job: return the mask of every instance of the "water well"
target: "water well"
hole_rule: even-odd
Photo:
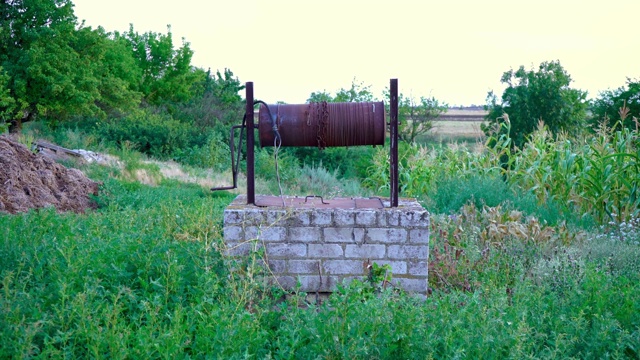
[[[398,194],[398,159],[397,79],[390,81],[390,122],[386,124],[383,102],[353,103],[316,103],[296,105],[271,105],[260,102],[258,124],[254,124],[253,82],[246,83],[246,113],[242,124],[231,129],[231,141],[233,186],[211,189],[222,190],[236,187],[240,151],[235,155],[234,131],[240,129],[238,148],[242,147],[242,139],[246,136],[247,193],[237,197],[224,211],[224,240],[231,256],[244,256],[257,247],[265,248],[265,260],[275,280],[286,289],[294,289],[299,282],[302,291],[327,293],[335,290],[337,284],[357,278],[367,279],[374,263],[390,266],[392,273],[391,285],[414,293],[427,294],[429,240],[429,213],[414,199],[399,199]],[[383,145],[387,124],[390,132],[390,198],[341,198],[327,199],[307,194],[296,196],[276,196],[255,194],[254,153],[255,130],[257,128],[260,146],[313,146],[318,147]]]

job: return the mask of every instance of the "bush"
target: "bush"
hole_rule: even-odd
[[[170,115],[154,113],[148,110],[143,110],[128,116],[116,119],[110,119],[96,124],[95,132],[103,139],[120,147],[123,142],[127,141],[133,144],[137,150],[148,155],[164,159],[171,158],[175,153],[195,145],[202,145],[206,136],[198,132],[189,125],[175,120]]]
[[[368,146],[359,146],[355,147],[345,147],[329,148],[322,150],[316,148],[306,147],[287,148],[283,150],[298,158],[301,164],[306,166],[315,167],[320,165],[340,178],[364,179],[367,175],[367,169],[370,164],[375,148]]]
[[[447,214],[457,212],[464,205],[471,202],[478,208],[482,208],[484,204],[493,208],[508,199],[512,198],[510,189],[502,179],[497,177],[475,175],[468,178],[448,177],[442,178],[435,181],[434,190],[430,191],[429,199],[433,206],[432,212]]]
[[[228,135],[224,136],[221,131],[210,130],[203,145],[195,145],[191,147],[176,149],[173,153],[173,158],[177,161],[183,164],[203,168],[211,168],[218,172],[228,170],[231,166],[231,158],[230,149],[228,143]]]

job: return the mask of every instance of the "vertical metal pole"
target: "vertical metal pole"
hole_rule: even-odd
[[[398,79],[391,79],[390,82],[390,207],[398,207],[399,188],[398,179]]]
[[[255,205],[255,169],[254,146],[254,105],[253,82],[246,82],[246,101],[247,131],[247,162],[247,204]]]

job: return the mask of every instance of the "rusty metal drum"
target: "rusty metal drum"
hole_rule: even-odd
[[[334,103],[320,102],[305,104],[278,104],[266,106],[261,104],[259,111],[258,131],[259,129],[260,146],[315,147],[322,149],[329,147],[372,145],[384,145],[386,127],[384,102]],[[276,143],[276,132],[280,136],[281,144]]]

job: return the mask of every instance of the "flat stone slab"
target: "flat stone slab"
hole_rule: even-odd
[[[345,209],[380,209],[384,208],[384,200],[378,197],[370,198],[337,198],[327,199],[317,196],[296,197],[286,196],[257,196],[255,202],[257,207],[278,207],[301,208]]]

